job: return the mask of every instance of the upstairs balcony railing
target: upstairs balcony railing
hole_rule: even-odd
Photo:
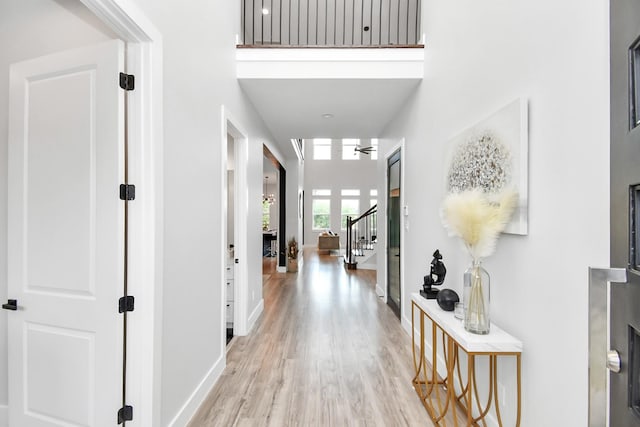
[[[418,46],[420,42],[420,0],[242,0],[242,18],[243,40],[240,46],[253,47],[388,47]]]

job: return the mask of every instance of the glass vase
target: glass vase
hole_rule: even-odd
[[[474,260],[471,266],[465,271],[464,276],[463,305],[464,303],[464,326],[467,331],[477,334],[488,334],[490,329],[490,278],[488,273],[481,265],[480,260]]]

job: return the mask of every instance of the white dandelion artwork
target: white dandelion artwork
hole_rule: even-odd
[[[508,193],[515,194],[516,199],[514,204],[513,213],[501,231],[505,233],[523,235],[528,234],[528,118],[527,103],[525,99],[518,99],[502,108],[483,121],[465,130],[450,140],[445,172],[446,193],[451,194],[473,191],[481,191],[487,198],[496,200]]]

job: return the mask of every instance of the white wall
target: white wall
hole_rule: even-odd
[[[422,5],[426,42],[425,78],[415,95],[382,134],[389,138],[406,137],[405,190],[410,226],[403,236],[406,243],[403,321],[410,322],[410,293],[418,290],[434,248],[440,248],[449,272],[444,286],[461,291],[462,273],[470,259],[460,243],[447,236],[439,218],[439,206],[444,196],[443,163],[448,139],[520,96],[528,97],[530,110],[529,187],[529,236],[503,235],[494,254],[484,263],[491,276],[491,320],[523,341],[523,426],[578,426],[587,424],[588,386],[587,267],[608,265],[609,254],[608,49],[608,1],[585,2],[574,0],[558,3],[550,0],[522,2],[426,0]]]
[[[0,223],[0,287],[0,301],[7,301],[7,267],[6,263],[7,253],[7,153],[9,65],[16,62],[41,56],[46,54],[101,42],[117,37],[88,11],[80,2],[73,0],[31,0],[26,2],[21,0],[3,0],[0,4]],[[3,408],[7,403],[7,316],[11,314],[2,309],[0,313],[0,426],[3,425]]]
[[[209,390],[198,389],[199,383],[210,384],[208,376],[224,353],[222,342],[220,272],[221,175],[220,142],[221,129],[220,110],[222,104],[248,135],[248,174],[247,260],[239,260],[248,266],[248,314],[261,303],[261,240],[262,146],[271,136],[240,90],[235,75],[235,35],[238,30],[239,2],[213,2],[202,0],[190,1],[188,7],[180,7],[171,0],[135,0],[163,36],[164,122],[164,204],[164,293],[162,350],[162,425],[169,425],[195,391],[194,399],[198,399]]]
[[[370,190],[377,189],[376,174],[377,162],[368,155],[361,154],[359,160],[342,160],[342,141],[336,138],[332,143],[332,160],[313,160],[313,140],[305,140],[304,172],[305,206],[305,222],[304,227],[305,240],[304,245],[317,245],[317,235],[326,230],[312,230],[312,189],[331,189],[331,214],[330,218],[331,230],[340,235],[341,243],[344,247],[346,233],[341,230],[341,189],[360,189],[359,201],[360,213],[364,213],[370,206]],[[361,146],[368,146],[369,139],[361,139]]]

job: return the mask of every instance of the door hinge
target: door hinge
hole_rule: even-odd
[[[119,83],[121,88],[127,91],[131,91],[134,90],[135,84],[135,77],[136,76],[120,72],[120,76],[119,79]]]
[[[117,415],[118,420],[118,424],[121,424],[126,421],[132,421],[133,419],[133,407],[128,405],[126,405],[119,409]]]
[[[127,184],[121,184],[120,187],[120,199],[123,200],[129,201],[130,200],[135,200],[135,185]]]
[[[130,312],[134,311],[134,297],[132,296],[125,296],[119,299],[119,313]]]

